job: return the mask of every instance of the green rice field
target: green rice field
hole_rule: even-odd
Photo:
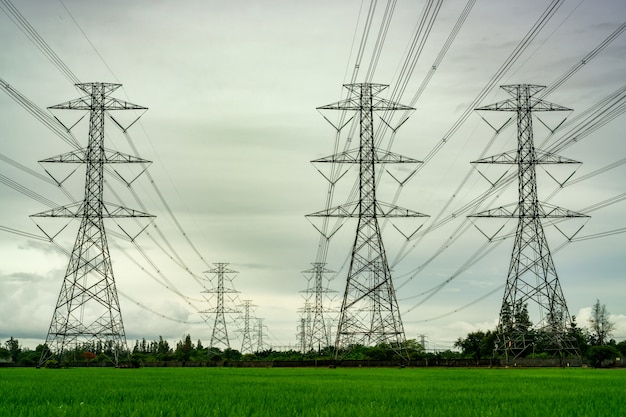
[[[136,369],[82,368],[60,369],[0,368],[0,416],[99,416],[243,416],[247,417],[328,416],[372,417],[389,416],[619,416],[626,415],[626,370],[604,370],[575,368],[557,369],[495,369],[406,368],[402,369],[380,368],[144,368]]]

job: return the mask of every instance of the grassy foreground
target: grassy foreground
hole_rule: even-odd
[[[626,370],[566,369],[374,369],[358,368],[354,369],[200,368],[151,368],[131,369],[85,368],[64,369],[0,368],[0,416],[8,417],[19,416],[248,416],[252,417],[329,416],[379,417],[384,416],[598,416],[622,415],[626,409]]]

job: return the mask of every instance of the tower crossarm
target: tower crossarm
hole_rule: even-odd
[[[518,100],[514,98],[495,103],[485,106],[475,108],[475,110],[500,111],[517,111],[519,108],[517,104]],[[533,111],[572,111],[572,109],[549,102],[544,100],[534,99],[536,100],[531,99],[530,109]]]
[[[58,109],[81,110],[90,110],[93,108],[91,104],[91,96],[86,96],[52,106],[49,106],[48,109]],[[146,110],[147,107],[142,106],[107,96],[104,102],[104,110]]]
[[[358,218],[359,216],[358,210],[359,202],[353,202],[323,210],[306,215],[306,217],[329,217],[352,218]]]
[[[404,217],[429,217],[428,215],[398,206],[376,201],[375,204],[375,216],[381,218]],[[358,212],[359,202],[346,203],[347,204],[334,207],[324,210],[308,214],[307,217],[328,217],[351,218],[359,218],[362,214]]]
[[[545,203],[538,203],[538,209],[534,218],[543,219],[554,218],[585,218],[590,216],[570,210]],[[520,214],[519,208],[517,204],[509,204],[509,205],[496,208],[490,209],[467,216],[473,218],[524,218],[529,216]]]
[[[236,309],[227,307],[222,307],[224,308],[215,307],[217,308],[211,308],[200,311],[198,312],[201,313],[214,313],[233,314],[237,314],[241,313],[241,310]]]
[[[528,163],[539,164],[580,164],[581,162],[548,152],[535,149],[535,159],[528,162]],[[470,162],[473,164],[519,164],[518,150],[513,150]]]
[[[144,110],[148,108],[109,96],[109,94],[121,87],[121,84],[107,83],[83,83],[75,85],[89,95],[48,107],[50,109],[92,110],[96,108],[92,100],[92,93],[97,90],[101,94],[105,96],[102,103],[98,103],[98,109],[107,110]]]
[[[377,216],[382,218],[415,217],[428,217],[430,216],[416,211],[404,208],[394,205],[376,201],[377,211]]]
[[[378,148],[374,149],[373,161],[372,162],[376,164],[403,163],[409,163],[414,164],[424,162],[412,158],[389,151]],[[347,151],[310,161],[314,163],[360,163],[359,156],[360,154],[359,149],[352,149]]]
[[[84,163],[88,162],[87,153],[87,149],[83,148],[52,157],[40,160],[39,163]],[[101,163],[141,163],[146,164],[151,163],[151,161],[138,157],[117,151],[105,149]]]
[[[76,203],[69,205],[58,207],[38,213],[30,215],[30,217],[57,217],[74,218],[78,218],[82,217],[82,212],[83,202],[79,203]]]
[[[46,211],[31,215],[30,217],[54,217],[77,218],[89,217],[83,202],[82,202],[50,209]],[[144,212],[109,203],[103,203],[103,209],[101,215],[102,218],[128,218],[135,217],[152,218],[156,216]]]
[[[240,291],[234,289],[226,288],[209,288],[211,289],[206,289],[200,292],[203,293],[212,293],[219,294],[219,293],[228,294],[226,293],[235,294],[240,293]]]
[[[512,98],[488,105],[476,108],[474,110],[503,111],[517,111],[521,109],[520,103],[523,102],[524,111],[572,111],[572,109],[567,107],[552,103],[542,99],[534,98],[535,95],[546,87],[542,85],[524,84],[513,84],[511,85],[504,85],[500,87],[510,94]]]
[[[104,203],[103,208],[102,218],[118,218],[141,217],[155,217],[155,216],[138,210],[132,209],[117,205],[114,205],[110,203]]]
[[[358,97],[353,97],[331,104],[316,108],[319,110],[350,110],[359,111],[363,109],[363,107],[361,103]],[[415,110],[415,108],[397,103],[389,100],[378,97],[373,97],[371,110],[374,111],[407,110]]]
[[[349,110],[360,111],[366,109],[369,111],[407,110],[416,110],[414,108],[376,96],[389,86],[385,84],[365,83],[356,83],[354,84],[345,84],[344,87],[348,89],[352,94],[349,98],[330,104],[318,107],[317,110]],[[364,91],[368,91],[368,102],[364,103],[361,97]]]
[[[560,207],[552,205],[546,203],[542,203],[539,207],[540,211],[540,217],[543,218],[587,218],[591,216],[584,214]]]

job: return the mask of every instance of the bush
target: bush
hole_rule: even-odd
[[[590,347],[587,353],[587,357],[590,361],[592,365],[597,368],[602,367],[609,367],[615,365],[615,358],[620,357],[620,353],[615,347],[608,345],[599,345]]]
[[[52,359],[45,361],[45,367],[47,368],[54,369],[58,369],[61,367],[58,361],[53,359]]]

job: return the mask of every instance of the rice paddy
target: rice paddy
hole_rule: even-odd
[[[0,368],[0,417],[52,416],[248,416],[252,417],[325,416],[369,417],[394,416],[591,416],[623,415],[626,408],[626,370],[606,370],[571,368],[530,369],[368,368],[307,369],[299,368],[154,368],[126,369],[96,368],[52,369],[17,368]]]

